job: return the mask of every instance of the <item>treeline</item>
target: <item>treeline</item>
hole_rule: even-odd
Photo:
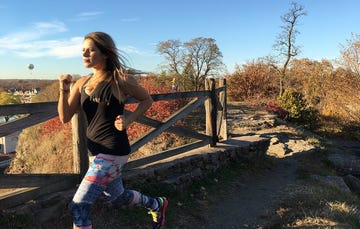
[[[16,89],[19,90],[30,90],[35,88],[39,88],[42,89],[46,87],[55,81],[58,81],[56,80],[48,80],[30,79],[0,79],[0,92],[5,91],[7,91],[6,92],[10,90],[12,91]]]
[[[228,96],[230,100],[241,101],[247,101],[274,107],[275,104],[279,107],[279,111],[284,110],[287,112],[287,118],[304,122],[301,124],[319,124],[323,121],[333,120],[333,124],[356,128],[360,126],[360,95],[359,97],[360,83],[358,73],[344,66],[334,66],[331,61],[325,60],[319,61],[307,59],[296,59],[292,60],[286,72],[286,77],[284,83],[285,90],[283,94],[279,94],[280,89],[279,86],[280,75],[276,69],[270,64],[263,60],[259,60],[247,63],[237,67],[234,73],[227,75]]]

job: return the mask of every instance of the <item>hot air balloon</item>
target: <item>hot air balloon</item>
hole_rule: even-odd
[[[34,69],[34,65],[32,64],[28,64],[28,68],[29,70],[33,70]]]
[[[30,75],[32,75],[32,72],[34,68],[34,65],[32,64],[28,64],[27,68],[30,70]]]

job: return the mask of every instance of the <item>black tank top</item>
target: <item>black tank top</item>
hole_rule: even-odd
[[[126,130],[122,131],[117,130],[114,125],[114,121],[118,115],[122,115],[124,111],[124,103],[121,102],[112,95],[109,102],[102,102],[98,103],[90,100],[90,96],[86,94],[84,86],[81,91],[81,106],[86,116],[88,125],[86,134],[87,140],[87,145],[90,155],[96,155],[100,153],[107,154],[123,156],[124,155],[128,155],[131,151],[129,142]]]

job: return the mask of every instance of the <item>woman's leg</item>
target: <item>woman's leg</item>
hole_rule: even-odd
[[[145,195],[135,190],[124,189],[124,191],[115,199],[111,201],[113,205],[118,206],[116,207],[123,206],[139,206],[144,207],[149,210],[154,210],[158,208],[158,203],[155,198]]]
[[[162,197],[154,198],[144,195],[137,191],[124,189],[121,174],[122,166],[128,161],[128,156],[117,156],[98,154],[91,163],[88,171],[80,185],[76,193],[70,206],[72,212],[74,224],[74,228],[88,229],[92,229],[90,213],[92,205],[101,194],[104,193],[114,205],[142,206],[148,209],[153,218],[153,228],[159,228],[164,224],[165,218],[165,213],[168,203],[167,199]]]
[[[158,208],[158,203],[155,198],[141,194],[140,192],[134,190],[124,189],[122,178],[121,174],[109,184],[104,192],[104,193],[112,204],[118,207],[121,206],[142,206],[150,210],[154,210]],[[127,156],[119,157],[118,162],[118,168],[121,170],[128,160]]]
[[[76,192],[70,205],[71,212],[73,217],[73,222],[74,228],[90,229],[92,228],[91,217],[90,213],[92,204],[95,202],[113,180],[121,176],[121,171],[118,165],[119,157],[115,156],[109,155],[98,154],[92,161],[89,166],[88,170]]]
[[[148,214],[151,214],[152,218],[152,228],[157,229],[159,229],[164,225],[165,221],[165,217],[166,211],[168,204],[168,200],[164,197],[160,197],[154,198],[143,194],[137,191],[125,189],[124,192],[111,202],[116,206],[120,206],[124,205],[131,206],[140,206],[144,207],[149,210]]]
[[[123,178],[119,177],[112,182],[111,182],[107,188],[104,193],[109,199],[109,200],[113,205],[118,207],[123,205],[128,206],[140,206],[144,207],[149,210],[149,214],[153,215],[152,216],[152,227],[156,229],[160,228],[164,225],[165,221],[165,216],[166,210],[168,203],[167,199],[163,197],[159,197],[155,198],[145,195],[139,192],[134,190],[124,189],[122,179]]]
[[[91,206],[102,193],[105,188],[102,186],[91,182],[87,180],[85,176],[77,190],[69,207],[70,207],[71,212],[73,219],[73,227],[81,229],[91,229],[91,214],[90,216],[91,210]]]

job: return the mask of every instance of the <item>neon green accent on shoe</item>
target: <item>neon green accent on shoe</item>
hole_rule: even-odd
[[[149,211],[148,214],[151,214],[153,219],[152,226],[153,229],[159,229],[164,225],[165,221],[165,217],[166,209],[168,205],[168,200],[164,197],[159,197],[155,199],[158,201],[159,206],[157,211],[152,211],[154,210]]]

